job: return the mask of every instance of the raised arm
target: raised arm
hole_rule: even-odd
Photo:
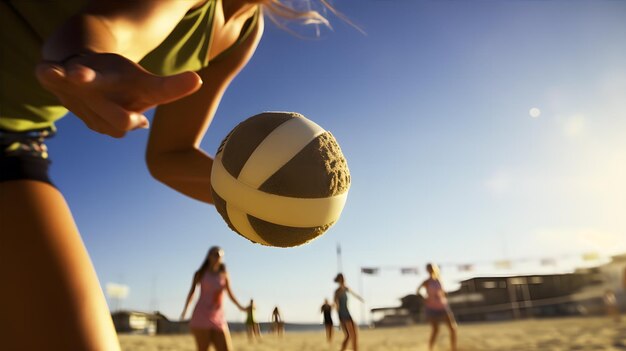
[[[351,289],[347,288],[346,288],[348,292],[349,292],[356,298],[360,301],[364,303],[365,302],[363,298]]]
[[[156,77],[143,69],[135,63],[161,43],[190,9],[199,4],[201,0],[188,1],[116,0],[91,0],[83,10],[67,20],[48,38],[42,49],[42,62],[36,67],[36,75],[43,87],[55,95],[63,105],[83,120],[88,127],[98,132],[119,138],[130,130],[148,126],[148,120],[142,115],[144,111],[157,105],[175,100],[196,91],[201,85],[201,79],[192,71],[168,77]]]
[[[193,296],[196,286],[198,283],[200,279],[200,273],[199,271],[195,273],[193,278],[191,287],[187,297],[186,300],[183,310],[180,317],[180,320],[183,320],[185,316],[188,306]]]
[[[428,281],[429,280],[424,280],[418,287],[416,291],[416,295],[422,295],[421,292],[423,288],[424,288]]]
[[[227,293],[232,302],[243,312],[244,311],[246,311],[246,308],[239,303],[232,292],[230,284],[230,279],[227,273],[226,278],[226,287],[225,285],[226,291]]]
[[[155,114],[148,145],[146,158],[149,170],[155,178],[174,189],[192,198],[209,203],[213,203],[210,188],[210,175],[213,159],[199,148],[200,143],[215,114],[224,92],[232,80],[251,58],[262,35],[263,29],[262,17],[260,17],[254,32],[247,38],[245,42],[229,53],[228,58],[212,62],[209,66],[198,72],[204,82],[201,88],[195,93],[172,103],[164,105],[158,107]]]

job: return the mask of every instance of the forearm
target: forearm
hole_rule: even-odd
[[[196,284],[197,282],[195,278],[194,279],[194,283],[193,283],[187,296],[183,310],[181,314],[181,319],[183,319],[186,313],[188,307],[193,297],[195,290]]]
[[[197,148],[200,143],[217,110],[220,101],[226,89],[239,70],[247,63],[254,51],[262,33],[262,22],[258,23],[255,34],[243,44],[230,53],[229,60],[220,60],[202,69],[198,73],[204,82],[201,88],[195,93],[171,103],[159,106],[155,112],[148,143],[147,158],[149,168],[154,177],[174,189],[195,199],[209,203],[213,203],[210,189],[210,173],[213,160]]]
[[[191,300],[191,296],[188,296],[185,302],[183,310],[181,314],[181,319],[184,318],[185,315],[188,307]]]
[[[244,308],[238,301],[229,289],[228,292],[229,297],[234,304],[240,309],[244,309]]]
[[[230,282],[227,282],[226,287],[226,291],[228,295],[231,300],[240,310],[244,310],[245,309],[239,302],[235,297],[230,286]]]
[[[190,150],[166,152],[155,154],[148,154],[147,162],[150,172],[156,179],[177,191],[183,194],[200,201],[213,204],[213,200],[211,192],[210,179],[211,167],[213,162],[212,158],[201,150],[197,149],[188,149]]]

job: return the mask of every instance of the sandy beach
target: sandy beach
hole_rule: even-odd
[[[459,326],[459,351],[485,351],[489,350],[508,351],[564,351],[569,350],[592,351],[613,351],[626,350],[626,318],[619,325],[606,318],[598,317],[568,318],[463,324]],[[365,351],[425,351],[430,329],[426,324],[408,327],[360,330],[360,350]],[[233,335],[234,349],[240,351],[316,351],[339,350],[342,334],[338,330],[331,345],[326,343],[322,332],[308,332],[288,333],[281,339],[271,335],[264,335],[262,343],[249,344],[245,334],[238,333]],[[123,351],[196,351],[192,335],[166,336],[119,335]],[[446,328],[441,328],[437,350],[441,351],[449,350],[448,334]]]

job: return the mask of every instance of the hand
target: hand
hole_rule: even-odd
[[[124,136],[126,132],[140,128],[148,128],[149,123],[143,112],[155,106],[173,101],[193,93],[200,88],[202,81],[195,72],[186,72],[170,76],[162,77],[151,74],[135,63],[117,54],[105,53],[91,53],[84,56],[77,56],[62,64],[42,62],[36,67],[36,75],[43,87],[55,95],[63,105],[79,117],[91,130],[117,138]]]

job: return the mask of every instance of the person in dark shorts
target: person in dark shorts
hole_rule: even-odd
[[[329,303],[327,298],[326,300],[325,298],[324,303],[321,307],[321,312],[323,315],[324,320],[324,324],[326,332],[327,342],[331,342],[332,341],[332,337],[334,324],[332,318],[332,307]]]
[[[439,329],[439,324],[442,320],[446,323],[450,331],[451,351],[457,351],[457,324],[448,303],[445,291],[444,291],[440,280],[439,267],[435,264],[429,263],[426,267],[430,277],[423,282],[417,289],[417,295],[423,287],[427,293],[424,301],[425,313],[426,318],[432,326],[429,342],[429,350],[433,350]]]
[[[340,285],[336,290],[334,295],[335,305],[337,309],[340,324],[345,336],[341,349],[342,351],[347,349],[348,343],[352,343],[352,351],[358,351],[358,329],[354,322],[348,309],[348,292],[360,301],[364,302],[362,298],[351,290],[345,283],[345,278],[340,272],[336,277],[334,281]]]
[[[276,305],[272,312],[271,320],[272,330],[274,332],[279,336],[282,336],[284,333],[284,322],[281,315],[280,311]]]

